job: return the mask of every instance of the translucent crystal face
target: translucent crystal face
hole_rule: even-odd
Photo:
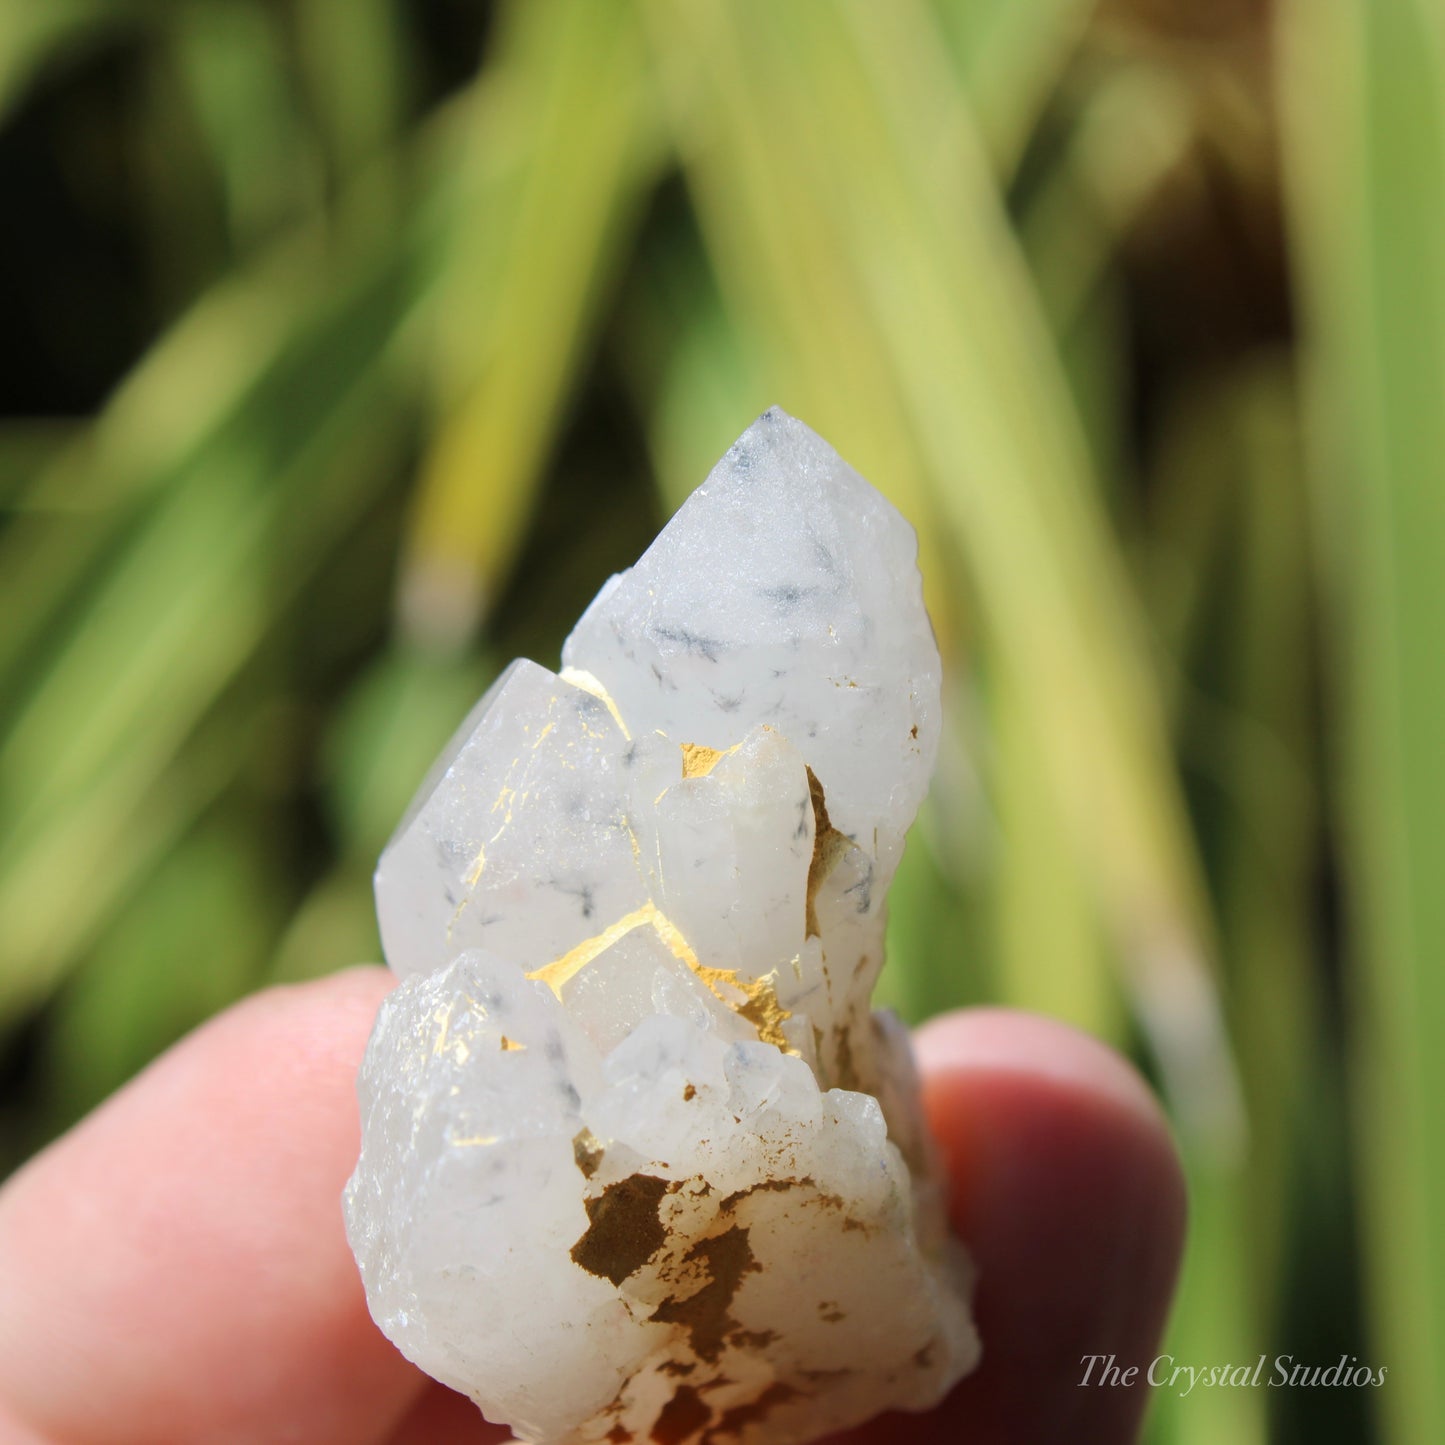
[[[940,666],[921,598],[912,529],[808,427],[774,408],[743,435],[634,568],[608,582],[567,641],[561,675],[518,661],[480,702],[426,781],[377,868],[378,907],[387,959],[405,981],[384,1005],[360,1078],[364,1151],[346,1195],[347,1223],[375,1317],[404,1353],[530,1440],[802,1441],[889,1407],[927,1407],[970,1366],[977,1353],[921,1127],[906,1037],[868,1006],[883,954],[884,896],[937,752]]]

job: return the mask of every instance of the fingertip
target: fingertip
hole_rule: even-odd
[[[953,1225],[974,1256],[978,1277],[975,1310],[985,1353],[979,1369],[955,1391],[939,1421],[980,1441],[1038,1438],[1086,1438],[1102,1442],[1132,1440],[1146,1401],[1143,1389],[1081,1389],[1082,1361],[1090,1354],[1114,1354],[1121,1362],[1148,1365],[1167,1317],[1184,1236],[1187,1198],[1177,1150],[1162,1110],[1137,1070],[1103,1043],[1054,1020],[1003,1009],[981,1009],[944,1017],[919,1031],[917,1042],[926,1109],[948,1167]]]
[[[257,1439],[282,1422],[314,1441],[359,1441],[407,1409],[422,1381],[372,1324],[342,1226],[340,1194],[356,1158],[359,1135],[354,1080],[378,1006],[394,980],[373,966],[253,995],[190,1035],[14,1178],[0,1195],[0,1394],[42,1434],[79,1442]]]
[[[434,1381],[430,1380],[411,1410],[389,1439],[388,1445],[433,1445],[443,1441],[450,1445],[503,1445],[513,1439],[512,1431],[506,1427],[490,1423],[468,1398]]]
[[[298,1042],[308,1041],[325,1057],[353,1058],[359,1063],[381,1000],[397,985],[397,977],[381,965],[361,964],[307,981],[275,985],[250,995],[203,1025],[191,1038],[201,1038],[211,1032],[251,1031],[258,1027],[283,1029]],[[324,1018],[325,1028],[316,1027]]]
[[[1011,1075],[1040,1088],[1054,1088],[1071,1098],[1089,1097],[1101,1106],[1115,1106],[1144,1129],[1157,1133],[1170,1151],[1174,1148],[1171,1128],[1156,1095],[1134,1065],[1120,1053],[1092,1035],[1054,1018],[1004,1007],[982,1007],[948,1013],[925,1023],[914,1033],[914,1046],[920,1072],[933,1088],[947,1090],[951,1076]]]

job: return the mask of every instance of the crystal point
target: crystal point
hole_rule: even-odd
[[[891,1408],[927,1408],[973,1365],[979,1350],[966,1305],[967,1263],[947,1233],[905,1031],[868,1004],[883,957],[884,897],[938,748],[940,664],[920,594],[914,534],[897,512],[808,427],[773,408],[744,433],[635,566],[606,584],[565,644],[561,674],[516,662],[478,705],[431,772],[377,867],[378,910],[388,962],[405,980],[384,1004],[360,1075],[363,1151],[345,1197],[347,1224],[374,1317],[408,1357],[530,1441],[802,1442]]]

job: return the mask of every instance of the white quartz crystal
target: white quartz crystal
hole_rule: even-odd
[[[379,863],[376,896],[387,959],[404,980],[383,1006],[360,1076],[363,1152],[345,1198],[347,1229],[377,1322],[409,1358],[531,1442],[797,1442],[848,1426],[886,1408],[928,1408],[977,1360],[962,1253],[948,1236],[905,1032],[868,1005],[883,955],[885,893],[933,765],[939,730],[939,660],[921,598],[914,534],[897,512],[808,427],[773,408],[742,436],[634,567],[606,584],[565,644],[561,675],[518,661],[481,700],[426,781]]]

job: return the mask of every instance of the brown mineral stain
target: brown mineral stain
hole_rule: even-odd
[[[695,1097],[697,1092],[693,1084],[689,1082],[685,1085],[682,1096],[684,1101],[690,1101]]]
[[[671,1398],[663,1407],[648,1437],[657,1445],[678,1445],[710,1422],[712,1412],[702,1399],[698,1391],[689,1385],[679,1385]]]
[[[635,1438],[632,1432],[619,1423],[616,1423],[603,1439],[613,1445],[631,1445]]]
[[[809,1197],[799,1201],[799,1205],[815,1205],[823,1210],[843,1215],[839,1228],[844,1232],[867,1232],[872,1228],[870,1224],[848,1213],[848,1202],[838,1194],[820,1190],[810,1175],[795,1179],[768,1180],[741,1191],[737,1191],[723,1200],[719,1209],[728,1211],[753,1192],[765,1190],[780,1190],[795,1187],[805,1187],[814,1191]]]
[[[752,1402],[736,1405],[725,1411],[704,1438],[704,1445],[710,1445],[726,1436],[741,1434],[746,1427],[761,1423],[769,1412],[776,1406],[798,1397],[798,1390],[780,1381],[775,1381],[764,1389]]]
[[[728,1337],[729,1344],[741,1349],[762,1349],[775,1342],[779,1337],[775,1330],[756,1330],[736,1329]]]
[[[848,1368],[839,1369],[802,1369],[798,1373],[811,1384],[826,1386],[839,1380],[848,1378],[852,1373]]]
[[[806,770],[815,821],[814,840],[806,887],[806,937],[821,936],[816,911],[816,896],[822,884],[853,841],[833,827],[829,820],[823,787],[809,766]]]
[[[601,1195],[585,1202],[590,1225],[571,1250],[571,1258],[582,1268],[617,1285],[641,1267],[664,1244],[667,1233],[658,1216],[658,1206],[667,1189],[667,1181],[654,1176],[635,1174],[605,1187]]]
[[[932,1364],[933,1356],[933,1346],[929,1344],[919,1349],[912,1358],[915,1365],[921,1369],[926,1369]]]
[[[511,1039],[505,1035],[500,1036],[500,1046],[502,1051],[525,1051],[527,1045]]]
[[[846,1317],[844,1312],[839,1308],[837,1302],[831,1301],[821,1301],[818,1306],[819,1316],[823,1322],[834,1323],[841,1321]]]
[[[749,1242],[749,1230],[735,1226],[720,1234],[698,1241],[691,1246],[684,1257],[685,1262],[699,1266],[708,1279],[702,1288],[686,1298],[670,1298],[662,1302],[650,1317],[654,1322],[680,1324],[688,1333],[693,1351],[707,1363],[717,1363],[728,1331],[735,1326],[728,1313],[743,1276],[758,1269]]]
[[[693,1372],[696,1367],[696,1361],[686,1361],[668,1360],[662,1362],[658,1367],[659,1372],[672,1376],[685,1376]]]
[[[804,1176],[800,1178],[770,1178],[733,1192],[724,1198],[719,1205],[720,1212],[730,1212],[743,1200],[758,1192],[779,1192],[797,1188],[811,1188],[816,1186],[812,1176]]]
[[[590,1129],[584,1127],[573,1139],[574,1162],[585,1178],[591,1178],[600,1166],[604,1155],[603,1146]]]
[[[836,1055],[837,1067],[837,1076],[833,1082],[836,1087],[851,1090],[859,1090],[860,1084],[854,1059],[850,1029],[845,1028],[839,1032]]]

